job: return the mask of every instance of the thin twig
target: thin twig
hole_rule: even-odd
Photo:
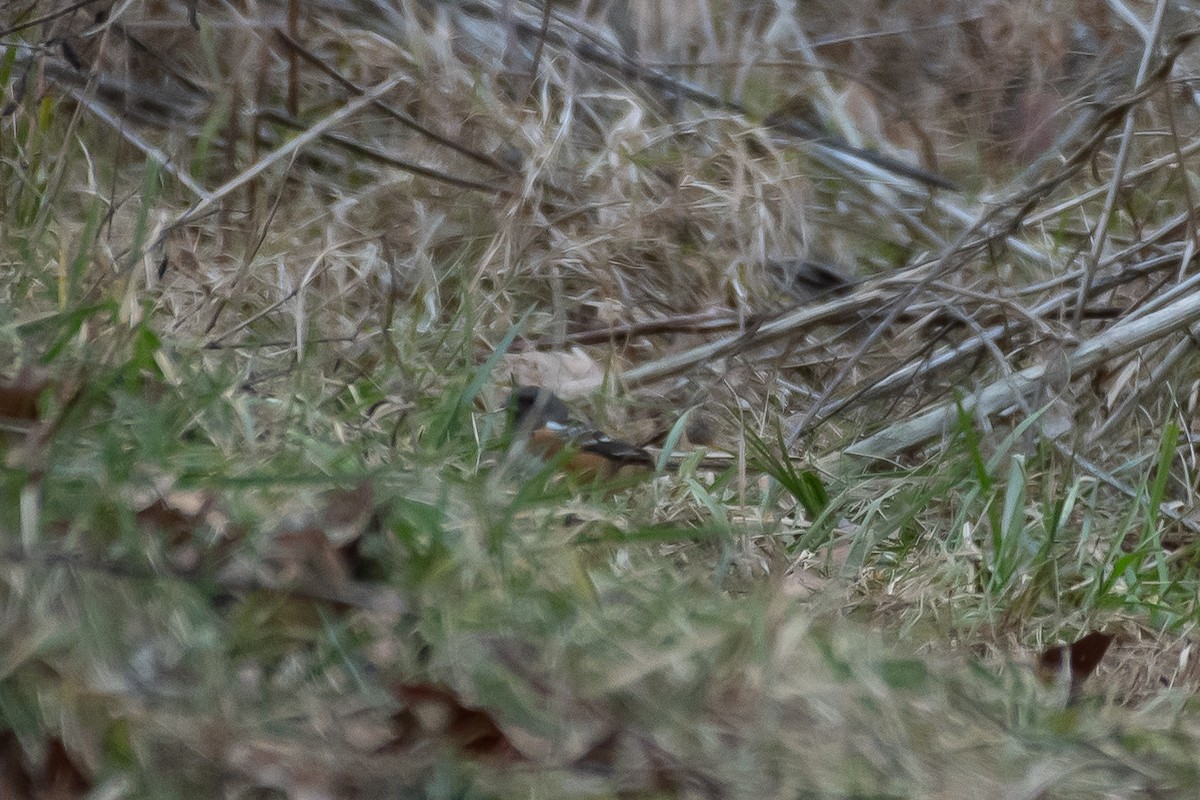
[[[941,434],[957,415],[959,407],[969,412],[987,416],[1003,410],[1023,398],[1038,387],[1046,365],[1039,363],[998,381],[958,402],[942,404],[917,416],[892,425],[860,441],[843,451],[845,455],[869,458],[886,458]],[[1101,334],[1080,344],[1068,357],[1069,374],[1077,377],[1095,369],[1105,362],[1200,322],[1200,294],[1194,293],[1170,306],[1137,320],[1123,320]]]
[[[80,1],[23,23],[0,30],[0,37],[4,37],[68,15],[77,10],[99,1],[100,0],[80,0]]]
[[[605,68],[654,88],[667,91],[705,106],[741,115],[748,115],[746,108],[739,103],[719,97],[686,81],[646,67],[623,54],[615,53],[597,37],[587,37],[576,29],[577,36],[572,40],[559,31],[546,30],[543,37],[542,25],[517,18],[516,27],[523,36],[532,39],[542,38],[573,53],[580,59]],[[946,178],[877,151],[855,147],[841,139],[810,127],[797,118],[780,120],[779,129],[804,139],[811,146],[833,153],[846,165],[853,166],[858,162],[866,162],[892,173],[933,187],[956,191],[957,187]],[[466,14],[495,21],[497,12],[489,6],[478,2],[454,0],[440,0],[455,6]]]
[[[1110,221],[1115,208],[1117,195],[1121,186],[1132,140],[1134,121],[1132,114],[1125,118],[1119,146],[1101,213],[1094,226],[1092,246],[1083,280],[1080,285],[1073,316],[1076,323],[1080,320],[1108,232]],[[1147,40],[1136,78],[1136,85],[1141,86],[1145,80],[1158,38],[1167,0],[1158,0],[1151,28],[1151,35]]]
[[[505,173],[513,173],[512,168],[486,154],[473,149],[426,126],[410,115],[380,100],[372,102],[373,107],[421,135],[470,159]],[[319,70],[355,96],[362,96],[366,91],[347,78],[311,51],[281,29],[275,28],[274,33],[288,47],[289,51],[301,57],[308,63]]]
[[[452,186],[504,197],[513,196],[513,191],[502,186],[462,177],[393,156],[358,142],[342,134],[334,132],[327,132],[320,136],[322,140],[332,143],[349,152],[366,158],[376,163],[395,168]],[[260,117],[299,131],[307,130],[306,125],[276,109],[263,109],[260,113]]]
[[[292,156],[322,136],[332,128],[353,116],[393,89],[403,81],[403,76],[396,75],[390,78],[308,128],[282,146],[270,152],[182,213],[171,223],[165,227],[163,235],[169,230],[187,223],[204,213],[217,202],[246,184],[272,166]]]
[[[106,107],[91,97],[71,86],[59,84],[63,91],[96,117],[111,127],[131,145],[158,164],[162,169],[195,195],[202,203],[211,198],[210,193],[199,184],[187,173],[176,167],[170,156],[152,145],[128,127],[127,120],[113,116]]]
[[[1055,439],[1053,443],[1056,450],[1065,457],[1071,460],[1093,475],[1096,479],[1132,499],[1144,502],[1148,499],[1145,493],[1141,492],[1067,446],[1065,442]],[[1158,512],[1193,533],[1200,534],[1200,523],[1174,509],[1166,501],[1159,504]]]

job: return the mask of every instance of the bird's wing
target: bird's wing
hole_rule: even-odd
[[[587,430],[577,432],[569,438],[572,446],[583,452],[592,453],[622,464],[647,466],[652,468],[655,461],[648,451],[630,443],[614,439],[601,431]]]

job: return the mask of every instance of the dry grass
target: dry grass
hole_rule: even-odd
[[[700,0],[529,3],[505,0],[219,4],[103,0],[62,12],[29,0],[0,10],[0,270],[3,448],[0,583],[0,795],[7,797],[371,797],[418,796],[1189,797],[1197,780],[1195,512],[1196,280],[1194,14],[1150,3],[728,3]],[[617,492],[575,488],[508,451],[499,408],[513,380],[544,382],[632,441],[678,442],[677,471]],[[1118,638],[1078,703],[1035,682],[1029,667],[1039,650],[1095,627]]]

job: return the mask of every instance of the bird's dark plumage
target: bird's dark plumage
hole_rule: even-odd
[[[563,450],[568,451],[562,463],[564,469],[582,480],[604,480],[654,469],[654,458],[648,451],[635,445],[615,439],[572,418],[568,406],[552,392],[541,387],[525,386],[517,389],[510,395],[509,406],[514,434],[526,441],[530,451],[544,458],[554,458]]]
[[[566,404],[551,391],[537,386],[524,386],[518,388],[511,393],[508,404],[509,411],[513,416],[513,425],[515,430],[527,433],[543,426],[549,422],[565,425],[571,424],[570,411]]]

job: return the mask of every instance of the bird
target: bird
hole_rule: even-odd
[[[558,463],[565,472],[580,482],[610,481],[652,472],[656,461],[647,450],[630,443],[616,439],[574,418],[565,402],[551,391],[539,386],[520,386],[510,394],[508,405],[514,440],[524,442],[528,451],[544,459]]]

